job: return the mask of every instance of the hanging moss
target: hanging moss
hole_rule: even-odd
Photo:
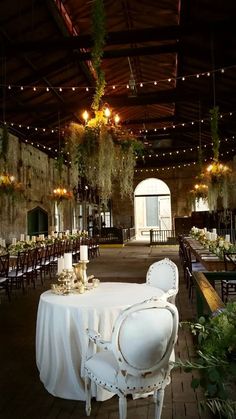
[[[117,180],[119,184],[121,197],[131,197],[133,190],[133,183],[134,169],[136,162],[136,157],[140,154],[143,149],[143,144],[128,133],[116,127],[106,125],[100,113],[98,113],[97,117],[90,121],[90,125],[85,127],[78,127],[75,123],[71,124],[69,132],[67,134],[67,144],[74,143],[70,148],[75,153],[70,157],[77,162],[79,176],[85,177],[90,187],[97,189],[102,202],[106,203],[112,193],[112,181]]]

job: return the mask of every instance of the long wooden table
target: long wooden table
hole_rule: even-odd
[[[200,242],[193,238],[189,237],[185,237],[184,242],[190,247],[191,251],[191,253],[195,256],[196,260],[200,262],[204,267],[207,271],[225,271],[225,265],[223,260],[221,259],[215,254],[204,248],[204,247]],[[231,268],[229,263],[229,265],[229,271]],[[234,266],[232,263],[232,270]]]

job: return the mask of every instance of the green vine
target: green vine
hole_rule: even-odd
[[[211,120],[211,132],[213,144],[213,155],[214,161],[216,161],[217,162],[219,158],[219,153],[220,141],[218,131],[218,125],[219,111],[219,107],[217,106],[210,110]]]
[[[105,13],[103,0],[93,0],[92,17],[92,36],[94,43],[91,53],[92,59],[92,64],[96,72],[97,79],[96,80],[96,85],[95,92],[93,98],[92,108],[96,111],[99,110],[101,98],[104,94],[106,82],[105,81],[105,76],[104,72],[101,68],[101,63],[105,41],[106,30],[105,29]]]
[[[57,157],[57,160],[55,162],[55,167],[58,173],[59,179],[61,182],[62,176],[63,167],[64,161],[64,155],[61,153],[59,153]]]
[[[8,130],[7,125],[4,125],[2,129],[2,131],[0,135],[0,158],[3,159],[4,163],[5,167],[7,162],[7,156],[9,145],[9,134]],[[6,166],[5,168],[6,171]]]

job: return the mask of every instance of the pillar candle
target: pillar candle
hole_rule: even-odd
[[[48,239],[50,240],[51,239],[51,235],[48,235]]]
[[[70,230],[66,230],[66,235],[69,235],[70,234]]]
[[[61,274],[62,270],[63,272],[64,266],[64,259],[65,258],[61,257],[59,259],[58,257],[57,264],[57,273],[60,274]]]
[[[12,245],[16,245],[16,238],[12,238]]]
[[[80,260],[83,261],[87,261],[88,259],[88,246],[86,245],[81,245],[80,248]]]
[[[59,237],[61,240],[62,236],[62,233],[59,233]]]
[[[213,228],[212,231],[214,234],[217,234],[217,229],[215,228]]]
[[[54,231],[51,231],[51,237],[54,237]]]
[[[20,241],[24,241],[24,234],[20,234]]]
[[[6,243],[5,239],[2,239],[2,246],[5,247],[6,247]]]
[[[225,241],[230,242],[230,234],[226,234],[225,237]]]
[[[36,242],[36,236],[32,236],[31,238],[32,242]]]
[[[65,253],[64,256],[64,269],[66,269],[71,270],[72,268],[72,253]]]
[[[28,235],[26,235],[26,242],[29,242],[30,240],[30,236]]]

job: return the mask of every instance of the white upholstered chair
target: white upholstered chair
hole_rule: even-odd
[[[127,405],[126,396],[129,394],[133,395],[138,393],[140,395],[154,391],[153,397],[156,405],[155,412],[155,419],[159,419],[161,416],[165,387],[170,383],[170,373],[174,359],[174,346],[177,338],[178,320],[178,312],[176,307],[171,303],[156,299],[152,299],[142,303],[134,305],[122,312],[117,319],[113,328],[112,336],[110,342],[104,341],[96,332],[88,330],[89,337],[102,351],[98,352],[90,357],[85,363],[86,412],[89,417],[91,410],[91,380],[103,388],[119,396],[119,415],[120,419],[127,419]]]
[[[149,268],[146,275],[146,283],[151,286],[161,288],[167,295],[167,300],[175,305],[175,299],[178,292],[179,282],[179,274],[177,265],[172,261],[168,257],[161,260],[153,263]]]

